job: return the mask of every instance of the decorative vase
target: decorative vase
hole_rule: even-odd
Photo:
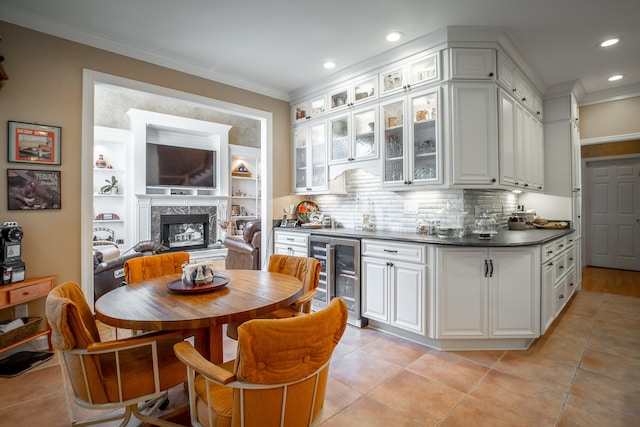
[[[104,158],[102,154],[100,154],[98,160],[96,160],[95,164],[97,168],[105,168],[107,165],[107,163],[104,159]]]

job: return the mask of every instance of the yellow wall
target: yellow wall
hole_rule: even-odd
[[[290,110],[287,102],[232,87],[58,38],[0,21],[0,55],[5,57],[4,66],[10,78],[0,86],[0,163],[0,193],[0,222],[16,221],[24,228],[23,257],[28,277],[53,274],[60,274],[58,283],[68,280],[81,281],[80,255],[80,225],[82,78],[84,68],[270,112],[273,114],[273,168],[274,198],[283,198],[290,193]],[[39,168],[37,164],[7,163],[7,124],[9,120],[58,126],[62,128],[61,167],[40,167],[40,169],[61,170],[62,184],[62,209],[42,211],[8,211],[6,197],[6,168]]]
[[[584,139],[599,138],[609,136],[640,133],[640,120],[638,120],[640,113],[640,97],[634,97],[621,100],[606,102],[584,106],[579,108],[580,122],[580,138]]]

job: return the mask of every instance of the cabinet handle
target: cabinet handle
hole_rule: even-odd
[[[488,263],[486,259],[484,261],[484,277],[487,277],[488,275]]]
[[[529,187],[527,186],[530,184],[526,183],[524,185],[525,187]]]
[[[526,97],[523,97],[522,100],[524,102],[526,102]]]
[[[491,178],[491,182],[494,183],[497,181],[494,177],[492,180]]]
[[[564,296],[562,293],[559,297],[559,299],[563,299],[564,297]]]
[[[551,262],[547,265],[550,267],[554,265],[553,262]]]
[[[383,249],[384,252],[396,253],[399,251],[395,250],[387,249]]]
[[[547,251],[547,254],[552,254],[553,252],[554,251],[551,250]]]
[[[494,75],[493,71],[492,73],[491,71],[489,74],[489,77],[493,77]]]
[[[572,257],[568,259],[571,261],[572,261],[575,259]]]
[[[574,283],[570,283],[569,286],[574,286]]]
[[[565,267],[562,265],[561,265],[557,268],[562,269]]]
[[[512,91],[515,92],[518,90],[516,88],[512,88]]]
[[[537,111],[536,114],[539,115],[542,113],[539,111]]]
[[[493,276],[494,268],[492,260],[489,261],[490,265],[490,272],[489,277],[492,277]]]
[[[391,267],[395,265],[391,262],[387,261],[386,264],[388,267]]]
[[[294,241],[296,239],[289,237],[287,237],[286,240],[290,241]]]

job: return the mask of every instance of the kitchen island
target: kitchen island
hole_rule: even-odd
[[[574,229],[554,229],[502,230],[487,241],[472,234],[459,238],[441,238],[435,235],[420,235],[416,233],[391,231],[366,231],[343,228],[275,228],[276,234],[285,233],[290,236],[321,236],[361,241],[361,313],[370,326],[440,350],[469,350],[524,349],[544,333],[579,287],[579,264],[574,245]]]

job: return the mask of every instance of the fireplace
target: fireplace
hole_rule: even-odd
[[[166,246],[172,251],[186,251],[207,248],[209,244],[210,216],[207,214],[175,214],[171,215],[160,215],[160,229],[161,243]]]

